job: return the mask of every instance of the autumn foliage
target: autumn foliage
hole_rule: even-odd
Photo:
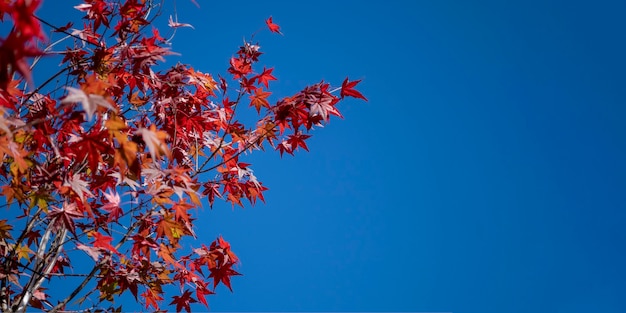
[[[0,20],[7,32],[0,35],[0,178],[4,218],[0,218],[0,310],[23,312],[33,308],[53,312],[69,310],[123,310],[116,300],[127,294],[150,310],[159,310],[169,307],[189,311],[191,303],[207,304],[206,296],[212,294],[220,283],[231,289],[231,278],[237,275],[238,258],[221,236],[209,244],[191,240],[196,246],[180,245],[183,238],[195,238],[194,227],[203,206],[213,206],[219,199],[234,207],[264,201],[265,186],[256,178],[249,164],[240,160],[245,153],[275,149],[281,155],[308,149],[306,142],[311,136],[310,129],[328,123],[331,116],[341,116],[337,104],[345,97],[366,98],[354,88],[360,82],[346,79],[338,88],[322,82],[311,85],[289,97],[272,101],[273,69],[258,64],[262,53],[257,43],[245,42],[230,59],[230,64],[223,74],[209,74],[187,65],[163,66],[166,57],[175,53],[170,48],[171,37],[162,35],[154,26],[167,2],[134,0],[122,1],[87,0],[73,8],[84,14],[82,21],[71,21],[65,25],[52,25],[37,15],[41,0],[0,0]],[[54,73],[34,79],[34,68],[50,59],[61,63]],[[258,116],[255,123],[240,122],[238,113],[245,110],[253,112]],[[190,26],[169,15],[167,32]],[[271,17],[264,21],[270,32],[281,33]]]

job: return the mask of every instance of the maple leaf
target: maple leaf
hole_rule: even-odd
[[[19,262],[21,259],[25,259],[28,260],[29,258],[29,254],[34,254],[34,250],[33,252],[27,245],[19,245],[17,249],[15,249],[15,251]]]
[[[112,221],[117,221],[123,213],[123,209],[122,211],[120,204],[121,200],[119,195],[114,191],[108,191],[110,192],[103,193],[103,195],[107,201],[101,208],[102,209],[108,211],[108,216],[107,221],[111,222]]]
[[[132,237],[132,238],[134,242],[133,247],[131,251],[133,255],[135,255],[141,252],[145,255],[149,255],[149,248],[156,249],[158,246],[154,240],[154,239],[137,234]]]
[[[109,136],[109,132],[103,129],[99,131],[94,129],[88,133],[82,135],[78,141],[71,141],[70,147],[75,154],[78,160],[87,160],[88,166],[94,174],[97,171],[99,163],[102,161],[102,157],[110,154],[113,150],[111,146],[111,142]]]
[[[182,312],[182,307],[186,311],[190,313],[191,312],[190,303],[195,303],[198,301],[191,297],[191,291],[187,290],[185,290],[183,294],[180,296],[173,296],[173,301],[169,305],[176,304],[176,311],[178,312]]]
[[[9,84],[12,80],[11,76],[16,71],[23,76],[30,85],[33,85],[32,75],[30,67],[26,59],[32,57],[40,56],[43,53],[37,47],[30,43],[24,42],[24,38],[19,38],[15,31],[12,31],[6,39],[2,40],[0,37],[0,88],[6,90]]]
[[[280,31],[280,26],[274,23],[272,18],[271,16],[265,21],[267,25],[271,32],[274,32],[282,35],[282,33]]]
[[[74,219],[82,218],[84,215],[76,209],[76,203],[64,203],[62,209],[55,209],[48,215],[52,222],[52,226],[55,231],[58,231],[63,228],[67,229],[71,232],[76,236]]]
[[[179,222],[172,218],[171,214],[167,214],[157,223],[157,227],[156,231],[157,233],[157,238],[167,237],[170,242],[177,242],[182,236],[185,232],[184,226]]]
[[[142,128],[138,129],[135,133],[142,136],[143,141],[148,149],[153,161],[157,161],[158,156],[162,155],[164,153],[169,155],[169,151],[164,141],[167,137],[166,133],[162,131],[157,131],[155,125],[151,125],[150,129]]]
[[[73,26],[73,23],[70,21],[65,25],[52,30],[54,32],[64,33],[65,32]]]
[[[130,187],[133,191],[136,191],[139,186],[140,188],[140,184],[136,181],[127,177],[127,176],[118,171],[113,172],[108,175],[116,179],[116,186],[120,185],[125,184]]]
[[[214,284],[214,289],[220,282],[229,288],[232,293],[232,289],[230,280],[231,276],[240,275],[241,274],[232,269],[232,264],[226,264],[219,267],[211,268],[210,270],[211,274],[208,277],[213,278]]]
[[[68,186],[73,190],[83,203],[85,203],[85,195],[89,197],[94,197],[93,193],[89,190],[89,183],[81,179],[80,174],[74,174],[71,179],[65,182],[64,186]]]
[[[141,295],[144,299],[145,307],[147,308],[151,306],[156,310],[159,310],[159,304],[163,299],[160,294],[163,293],[148,287]]]
[[[46,39],[41,29],[41,26],[39,22],[35,17],[34,11],[40,6],[42,0],[17,0],[14,5],[12,14],[13,20],[15,24],[15,28],[20,32],[21,36],[28,38],[37,37],[41,39]]]
[[[39,240],[38,240],[41,236],[40,232],[39,230],[35,230],[33,231],[29,231],[25,236],[27,239],[27,245],[30,245],[34,243],[37,245],[39,244]],[[0,221],[0,234],[2,230],[2,221]],[[1,239],[1,235],[0,237]]]
[[[157,255],[162,258],[165,262],[170,264],[180,269],[185,270],[186,270],[179,262],[174,259],[174,255],[173,254],[175,250],[169,247],[162,243],[161,243],[157,252]]]
[[[219,190],[220,185],[218,183],[212,182],[208,182],[203,185],[204,189],[203,194],[208,196],[209,203],[211,208],[212,208],[216,196],[219,198],[223,198],[223,197]]]
[[[292,155],[293,155],[293,150],[292,146],[288,141],[284,140],[276,146],[276,150],[279,150],[281,158],[283,154],[285,152],[286,152]]]
[[[278,80],[272,74],[273,68],[267,69],[264,66],[264,69],[262,73],[255,77],[258,79],[259,83],[260,84],[264,84],[266,88],[269,88],[269,81]]]
[[[100,0],[88,0],[87,3],[74,6],[74,8],[82,12],[86,12],[88,14],[84,17],[90,20],[94,20],[94,26],[97,30],[102,23],[107,27],[109,27],[109,20],[107,16],[111,14],[112,12],[107,2]]]
[[[15,104],[18,102],[17,97],[23,96],[23,92],[18,88],[17,88],[20,83],[20,81],[16,79],[11,80],[6,82],[5,89],[0,89],[0,106],[15,110],[17,110]],[[33,98],[37,96],[33,95]]]
[[[95,261],[97,261],[101,253],[100,252],[98,248],[94,247],[90,247],[86,245],[80,243],[76,245],[76,248],[85,252]]]
[[[207,295],[214,294],[214,292],[203,286],[204,287],[196,287],[196,296],[200,303],[204,304],[207,308],[209,307],[205,297]]]
[[[231,246],[229,242],[223,239],[224,238],[220,235],[216,241],[217,245],[217,246],[214,247],[218,247],[223,250],[228,257],[228,260],[225,260],[225,263],[229,261],[233,263],[237,263],[239,260],[237,256],[231,251]]]
[[[181,201],[178,203],[173,205],[172,208],[175,212],[175,217],[177,220],[181,220],[181,219],[187,223],[191,222],[189,221],[190,218],[188,213],[186,212],[189,210],[193,208],[194,208],[194,206],[190,204],[183,201]]]
[[[13,228],[14,227],[6,222],[9,220],[4,219],[2,220],[0,220],[0,240],[8,239],[12,239],[11,233],[10,232]]]
[[[350,82],[349,81],[347,77],[342,84],[341,90],[340,94],[342,99],[346,96],[348,96],[362,99],[366,101],[368,101],[361,93],[354,89],[353,88],[362,80],[357,80]]]
[[[270,105],[267,99],[268,96],[271,95],[271,92],[265,92],[261,89],[263,88],[259,88],[255,90],[255,94],[251,96],[250,97],[251,101],[250,106],[254,106],[258,112],[256,113],[260,113],[260,109],[261,107],[270,108]]]
[[[22,120],[14,119],[8,118],[10,119],[5,119],[4,114],[5,116],[5,112],[4,109],[0,108],[0,130],[4,131],[9,137],[11,140],[13,137],[13,132],[12,132],[10,127],[21,127],[25,125],[25,124]],[[1,94],[0,97],[2,96]]]
[[[64,272],[64,268],[66,267],[70,267],[70,260],[66,257],[62,256],[58,256],[54,265],[51,271],[51,273],[59,273],[63,274]]]
[[[33,292],[32,296],[33,296],[30,301],[30,305],[43,311],[45,311],[44,304],[44,303],[49,306],[51,306],[49,301],[46,300],[46,299],[48,295],[42,291],[46,290],[46,288],[45,288],[38,288]]]
[[[241,78],[242,77],[248,74],[253,70],[249,61],[248,63],[245,59],[232,57],[230,60],[230,65],[229,72],[233,74],[235,79]]]
[[[98,232],[93,232],[92,235],[93,235],[95,239],[93,243],[93,247],[96,248],[101,248],[107,251],[112,252],[118,255],[121,255],[114,246],[111,245],[112,237],[103,235]]]
[[[69,93],[60,103],[81,103],[82,106],[87,116],[87,120],[90,121],[95,113],[99,107],[103,107],[113,111],[117,110],[101,95],[91,94],[87,95],[82,89],[66,86],[65,88]]]
[[[10,137],[6,136],[2,136],[0,139],[0,157],[4,158],[5,153],[6,154],[13,157],[14,161],[11,165],[11,172],[15,175],[19,173],[24,173],[27,168],[28,170],[28,163],[26,158],[24,157],[28,156],[28,152],[23,150],[15,141],[11,141],[7,143]]]
[[[289,135],[287,140],[293,149],[294,151],[297,147],[301,147],[307,151],[310,151],[309,150],[305,142],[305,140],[311,137],[310,135],[306,135],[302,134],[298,133],[300,134]]]
[[[214,95],[213,90],[218,89],[217,83],[210,74],[207,74],[197,71],[190,67],[189,72],[189,83],[199,84],[204,90],[208,91],[210,95]]]

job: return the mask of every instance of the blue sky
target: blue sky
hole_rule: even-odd
[[[167,60],[187,62],[203,72],[224,73],[230,57],[247,35],[264,26],[264,19],[272,15],[285,35],[280,37],[265,31],[256,37],[265,53],[260,61],[275,70],[274,96],[286,96],[322,79],[338,86],[344,78],[363,79],[360,89],[370,102],[348,100],[340,107],[345,118],[316,131],[308,144],[311,152],[280,158],[276,152],[249,156],[257,177],[268,186],[267,205],[233,210],[226,204],[202,212],[198,235],[208,242],[220,234],[230,241],[242,262],[238,270],[246,276],[233,278],[234,294],[221,287],[209,300],[212,311],[429,311],[452,312],[626,312],[626,231],[626,154],[624,120],[626,116],[626,3],[622,1],[450,1],[200,1],[200,10],[188,1],[178,0],[178,20],[195,25],[195,30],[180,29],[172,47],[183,56]],[[39,14],[61,21],[60,8],[52,8],[49,2]]]

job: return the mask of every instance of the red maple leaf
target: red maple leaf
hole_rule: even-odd
[[[26,42],[13,30],[6,39],[2,40],[0,38],[0,88],[7,89],[13,72],[18,72],[25,78],[29,85],[33,84],[31,71],[26,58],[30,58],[41,55],[42,53],[35,45]]]
[[[309,135],[299,134],[295,134],[293,135],[289,135],[287,141],[291,146],[294,151],[298,146],[302,148],[307,151],[309,151],[309,150],[305,142],[305,140],[312,136]]]
[[[133,242],[133,247],[131,251],[133,255],[138,255],[141,253],[144,255],[148,256],[150,255],[149,248],[155,249],[159,247],[158,246],[155,240],[149,237],[146,237],[142,235],[138,234],[132,237],[134,244]]]
[[[250,73],[252,70],[250,62],[246,61],[245,59],[232,57],[230,61],[231,67],[227,70],[232,74],[233,74],[235,79],[237,79],[246,75]]]
[[[288,141],[284,140],[274,148],[280,152],[280,156],[282,157],[283,153],[286,152],[292,155],[293,155],[293,149],[291,145]]]
[[[222,195],[219,190],[220,184],[213,182],[208,182],[203,185],[204,189],[203,194],[208,196],[209,203],[211,208],[215,200],[216,195],[219,198],[223,198]]]
[[[256,77],[258,80],[259,84],[264,84],[266,88],[269,88],[269,84],[268,86],[269,81],[276,80],[278,80],[272,74],[273,68],[267,69],[264,66],[264,69],[262,73]]]
[[[35,37],[42,39],[46,39],[41,29],[41,26],[39,22],[35,17],[34,13],[41,3],[41,0],[19,0],[15,2],[12,14],[13,19],[15,24],[15,28],[19,31],[21,35],[29,39]]]
[[[62,209],[57,209],[48,215],[52,221],[53,230],[57,231],[62,228],[68,229],[71,232],[76,236],[74,219],[83,218],[84,214],[78,211],[75,203],[67,204],[69,203],[64,203]]]
[[[348,96],[362,99],[366,101],[368,101],[361,93],[354,89],[353,88],[362,80],[357,80],[350,82],[349,81],[347,77],[342,84],[342,86],[340,94],[342,99],[346,96]]]
[[[215,293],[210,290],[203,284],[204,285],[198,286],[196,288],[196,296],[199,302],[203,304],[208,308],[208,304],[205,298],[206,295],[214,294]],[[196,282],[197,285],[200,282]]]
[[[273,22],[271,15],[266,21],[266,23],[271,32],[273,32],[278,33],[282,35],[282,34],[280,31],[280,26],[274,23]]]
[[[145,307],[147,308],[151,306],[156,310],[159,310],[159,304],[163,299],[161,296],[162,291],[149,288],[151,289],[146,289],[141,295],[144,299]]]
[[[209,275],[210,279],[212,277],[214,281],[214,289],[220,282],[227,286],[232,292],[232,289],[230,280],[231,276],[241,275],[241,274],[232,269],[232,264],[226,264],[220,267],[210,268],[211,274]]]
[[[88,167],[95,173],[98,169],[98,165],[102,160],[103,155],[111,154],[113,150],[110,139],[109,131],[106,129],[99,130],[95,129],[85,134],[78,141],[71,143],[70,148],[75,154],[77,159],[82,160],[87,160]]]
[[[190,303],[195,303],[198,301],[197,300],[191,297],[191,291],[187,290],[185,290],[183,294],[180,296],[173,296],[173,301],[169,304],[176,304],[176,311],[178,312],[182,312],[181,308],[184,308],[186,312],[191,312],[190,305]]]
[[[174,211],[176,220],[182,220],[188,223],[189,223],[189,215],[187,211],[193,208],[194,208],[194,206],[186,202],[181,200],[179,203],[173,205],[172,208]]]
[[[270,108],[270,105],[266,98],[270,95],[271,95],[271,92],[265,92],[261,89],[263,88],[259,88],[255,90],[255,94],[251,96],[250,97],[251,101],[250,106],[254,106],[258,112],[256,113],[260,113],[260,109],[261,107]]]
[[[212,249],[217,248],[215,247],[219,246],[219,248],[223,249],[225,255],[227,255],[230,262],[235,263],[239,262],[238,261],[238,257],[231,251],[231,246],[229,242],[223,239],[224,238],[220,235],[216,241],[211,246]]]
[[[93,235],[95,239],[92,245],[96,248],[101,248],[108,251],[112,252],[118,255],[121,255],[114,246],[111,245],[112,237],[103,235],[98,232],[94,232]]]

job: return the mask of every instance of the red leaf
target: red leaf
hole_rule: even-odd
[[[282,34],[280,31],[280,26],[276,24],[274,24],[271,15],[266,21],[266,23],[271,32],[273,32],[278,33],[282,35]]]
[[[221,193],[219,191],[220,184],[213,182],[208,182],[203,185],[204,188],[203,195],[207,195],[208,197],[209,202],[211,209],[214,202],[216,196],[219,198],[223,198]]]
[[[141,295],[144,299],[145,307],[147,308],[151,305],[155,310],[159,310],[159,304],[163,299],[160,294],[163,293],[151,288],[150,289],[146,289]]]
[[[305,140],[311,137],[310,135],[299,134],[295,134],[293,135],[289,135],[287,141],[291,146],[294,151],[297,147],[301,147],[307,151],[309,151],[307,146],[305,142]]]
[[[342,99],[346,96],[348,96],[362,99],[366,101],[368,101],[361,93],[354,89],[353,88],[362,80],[357,80],[350,82],[349,81],[347,77],[342,84],[342,86],[340,94]]]
[[[95,239],[93,246],[96,248],[101,248],[108,251],[112,252],[118,255],[122,255],[116,250],[116,248],[111,245],[111,240],[112,242],[113,238],[108,236],[103,235],[97,232],[94,232],[93,235]]]
[[[270,108],[270,105],[266,98],[270,95],[271,95],[271,92],[265,92],[261,89],[263,88],[259,88],[255,90],[255,94],[251,96],[250,97],[251,101],[250,106],[254,106],[258,112],[256,113],[260,113],[260,109],[261,107]]]
[[[102,130],[93,130],[83,135],[78,141],[71,143],[69,147],[75,154],[77,159],[82,160],[87,160],[87,164],[93,173],[97,171],[99,163],[103,161],[103,156],[113,153],[113,150],[108,130],[104,129]]]
[[[177,313],[183,311],[180,309],[184,308],[186,312],[191,312],[190,305],[190,303],[195,303],[198,301],[191,297],[191,293],[189,290],[185,290],[182,296],[174,296],[173,298],[174,300],[169,304],[176,304],[176,309]]]
[[[237,58],[233,57],[230,61],[231,67],[227,70],[233,75],[235,79],[238,79],[250,73],[252,70],[250,62],[240,58]]]
[[[188,223],[190,222],[189,220],[189,216],[187,212],[189,210],[193,208],[194,208],[194,206],[186,202],[181,200],[179,203],[173,205],[172,208],[175,212],[175,216],[176,220],[182,220]]]
[[[203,304],[208,308],[208,304],[205,298],[206,295],[214,294],[214,292],[213,292],[204,286],[197,286],[196,289],[196,296],[199,302]]]
[[[269,88],[269,84],[268,86],[269,81],[276,80],[278,80],[272,74],[273,68],[267,69],[264,66],[264,69],[262,73],[256,77],[258,79],[259,83],[260,84],[264,84],[266,88]]]
[[[14,10],[12,14],[16,29],[20,32],[20,34],[28,39],[35,37],[42,39],[46,39],[41,29],[41,26],[39,22],[35,17],[34,13],[41,3],[41,0],[17,0],[14,5]]]
[[[75,203],[67,204],[69,203],[64,203],[63,208],[55,210],[51,213],[49,215],[52,221],[53,229],[56,231],[62,228],[68,229],[71,232],[76,236],[74,219],[83,218],[84,214],[78,211]]]
[[[24,38],[12,31],[7,38],[0,43],[0,88],[6,90],[11,80],[11,77],[14,72],[20,73],[23,78],[25,78],[29,85],[33,85],[32,76],[29,65],[26,59],[41,55],[42,53],[36,46],[28,42],[24,42]]]
[[[73,26],[73,24],[72,22],[68,22],[67,24],[61,27],[59,27],[53,30],[55,32],[65,32]]]
[[[232,289],[230,280],[231,276],[242,275],[231,268],[233,264],[227,264],[219,267],[212,268],[210,269],[211,273],[209,277],[214,279],[214,289],[220,282],[229,288],[232,293]]]

